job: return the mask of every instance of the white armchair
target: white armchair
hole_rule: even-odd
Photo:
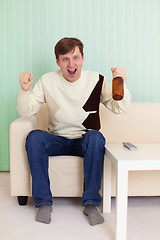
[[[103,105],[100,108],[101,125],[102,125],[101,131],[109,143],[121,143],[124,141],[130,141],[134,143],[139,142],[159,142],[160,140],[159,134],[160,130],[159,120],[160,118],[160,103],[150,103],[136,102],[131,104],[130,110],[125,114],[114,114],[106,109]],[[27,203],[27,197],[31,195],[31,179],[25,148],[25,140],[30,131],[34,129],[44,129],[47,127],[48,119],[48,114],[47,105],[43,104],[39,112],[35,115],[27,117],[21,117],[10,124],[10,172],[11,196],[18,196],[19,204],[24,205]],[[49,157],[49,172],[52,195],[55,197],[78,197],[82,196],[83,186],[83,161],[82,157],[68,156]],[[129,196],[153,196],[160,195],[160,176],[159,171],[139,172],[134,171],[129,174]],[[116,196],[116,177],[115,170],[112,165],[112,185],[111,192],[112,196]],[[105,197],[110,190],[103,188],[103,204],[105,204]],[[104,169],[105,176],[103,182],[107,181],[107,169]]]

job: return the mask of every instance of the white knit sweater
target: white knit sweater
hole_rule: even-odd
[[[69,138],[76,138],[80,137],[89,129],[93,129],[100,130],[99,111],[99,103],[104,104],[107,108],[115,113],[123,113],[127,111],[130,103],[130,94],[125,85],[124,90],[124,96],[123,100],[119,101],[113,100],[112,95],[112,89],[110,84],[106,80],[103,76],[96,72],[84,71],[81,72],[81,77],[76,81],[72,83],[69,82],[64,79],[60,70],[48,73],[42,76],[36,84],[32,91],[25,92],[21,89],[18,95],[17,108],[18,113],[22,116],[28,116],[37,113],[43,103],[46,102],[48,107],[49,113],[49,119],[48,130],[56,135],[63,136]]]

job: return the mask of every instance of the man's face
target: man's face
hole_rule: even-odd
[[[82,56],[80,51],[78,47],[75,47],[75,50],[63,55],[61,55],[60,54],[59,59],[56,60],[57,64],[60,68],[62,72],[63,77],[68,81],[72,83],[79,79],[81,75],[81,72],[84,60],[84,56]]]

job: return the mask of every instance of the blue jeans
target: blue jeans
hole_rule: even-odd
[[[100,206],[102,200],[101,196],[99,192],[101,188],[101,182],[103,171],[104,154],[104,150],[105,140],[103,136],[99,131],[95,130],[91,130],[86,133],[82,138],[72,139],[64,138],[66,137],[57,136],[41,130],[33,130],[28,134],[26,141],[26,148],[30,170],[32,177],[32,194],[36,207],[47,204],[48,205],[52,205],[52,194],[50,190],[50,183],[48,173],[48,156],[70,155],[84,157],[84,188],[82,200],[82,205],[92,204],[98,206]]]

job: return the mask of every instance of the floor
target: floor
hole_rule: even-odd
[[[83,209],[81,205],[81,198],[55,198],[52,215],[52,220],[49,225],[38,223],[35,220],[36,210],[32,198],[29,199],[27,206],[19,206],[16,197],[10,197],[10,179],[9,172],[0,172],[0,240],[46,240],[90,240],[114,240],[115,218],[115,198],[112,198],[112,212],[109,214],[104,214],[105,223],[93,227],[89,225],[87,217],[83,215]],[[129,198],[128,211],[128,227],[127,240],[160,240],[160,197],[138,197],[134,198]]]

